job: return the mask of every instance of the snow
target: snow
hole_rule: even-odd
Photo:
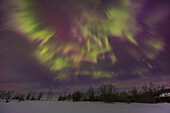
[[[170,97],[170,93],[164,93],[159,96],[161,97]]]
[[[0,103],[0,113],[170,113],[170,104],[166,103],[158,104],[144,104],[134,103],[130,104],[120,103],[109,104],[96,102],[67,102],[49,101],[25,101],[23,102],[14,102],[4,103]]]

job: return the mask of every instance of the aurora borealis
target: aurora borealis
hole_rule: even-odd
[[[81,88],[90,85],[94,85],[100,83],[117,83],[123,87],[125,84],[130,87],[131,82],[137,81],[158,82],[162,82],[169,83],[170,70],[170,38],[170,29],[169,24],[170,16],[169,12],[170,8],[170,2],[167,0],[1,0],[0,3],[1,6],[0,11],[1,16],[0,23],[0,73],[0,81],[4,87],[9,87],[14,84],[21,85],[18,87],[38,87],[42,88],[51,87],[66,87],[70,85]]]

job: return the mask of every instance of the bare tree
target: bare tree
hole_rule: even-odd
[[[14,96],[13,99],[19,99],[20,93],[21,92],[17,92]]]
[[[53,93],[52,95],[52,91],[53,90],[49,89],[47,97],[48,98],[46,99],[51,101],[52,97]]]
[[[114,102],[114,100],[113,96],[114,98],[113,93],[116,93],[117,89],[115,86],[111,85],[102,85],[102,87],[101,85],[98,91],[98,92],[100,96],[100,100],[103,101],[108,102],[111,103],[109,102]]]
[[[90,87],[86,92],[86,93],[88,99],[86,100],[90,101],[94,101],[95,99],[95,92],[93,88],[94,87]]]
[[[81,92],[79,91],[77,91],[73,93],[72,96],[73,101],[81,101],[83,97],[84,94]]]
[[[1,99],[4,99],[6,96],[6,91],[2,91],[1,95]]]
[[[24,97],[25,95],[24,94],[20,94],[18,100],[19,102],[24,101]]]
[[[26,97],[26,100],[29,100],[31,96],[32,92],[29,92]]]
[[[40,100],[42,98],[43,94],[43,92],[39,92],[37,99],[38,100]]]
[[[8,91],[6,94],[6,99],[5,97],[7,103],[8,101],[9,103],[9,99],[11,98],[13,92],[12,91]]]
[[[30,100],[36,100],[35,93],[33,92]]]

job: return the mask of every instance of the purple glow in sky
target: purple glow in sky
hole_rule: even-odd
[[[19,89],[21,90],[53,88],[59,91],[72,91],[75,89],[85,89],[90,86],[94,86],[95,87],[100,84],[113,84],[120,88],[129,88],[135,86],[140,87],[141,84],[150,82],[159,83],[170,83],[170,16],[170,0],[65,0],[2,0],[0,2],[0,85],[0,89]]]

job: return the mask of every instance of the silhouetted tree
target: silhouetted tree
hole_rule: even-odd
[[[94,101],[95,99],[95,92],[93,88],[94,87],[90,87],[86,92],[88,102],[89,101]]]
[[[52,98],[52,94],[53,96],[52,92],[52,91],[53,90],[49,89],[47,97],[47,100],[51,100]]]
[[[38,100],[40,100],[42,98],[43,92],[39,92],[37,99]]]
[[[117,90],[117,88],[112,85],[102,85],[102,87],[101,85],[98,91],[98,92],[100,96],[100,100],[106,102],[110,102],[108,103],[113,102],[115,101],[114,98],[113,92],[114,94]]]
[[[67,94],[69,95],[66,95],[66,100],[70,101],[72,98],[71,94]]]
[[[6,94],[6,98],[5,96],[6,102],[9,102],[9,100],[11,97],[13,92],[12,91],[8,91]]]
[[[123,91],[124,92],[120,92],[117,97],[119,99],[115,100],[118,102],[123,102],[130,103],[131,101],[129,97],[129,94],[127,92]]]
[[[58,99],[58,101],[65,101],[66,100],[65,96],[60,95]]]
[[[150,84],[146,85],[148,84],[144,84],[142,87],[142,92],[140,96],[140,102],[151,103],[155,102],[155,99],[153,98],[159,90],[164,90],[165,89],[167,85],[166,84],[158,85],[151,83]]]
[[[72,96],[73,101],[81,101],[82,97],[83,97],[83,93],[79,91],[77,91],[73,93]]]
[[[164,101],[169,102],[169,97],[162,98],[165,100],[155,100],[154,96],[158,95],[165,92],[165,89],[167,85],[164,84],[160,85],[156,85],[152,83],[148,84],[144,84],[141,91],[137,90],[135,87],[129,91],[121,91],[123,92],[118,91],[116,87],[112,85],[101,85],[97,91],[97,94],[91,86],[85,93],[78,91],[73,92],[72,95],[60,95],[58,99],[60,101],[68,100],[79,101],[101,101],[110,103],[113,102],[124,102],[128,103],[133,102],[148,103],[152,103]],[[166,91],[167,93],[170,89],[166,89]]]
[[[1,95],[1,99],[4,99],[6,96],[6,91],[2,91]]]
[[[133,87],[133,89],[129,91],[129,97],[132,103],[133,102],[139,102],[140,100],[139,101],[139,96],[140,92],[137,92],[139,91],[135,88],[137,87]]]
[[[13,99],[19,99],[20,93],[21,92],[17,92],[14,96]]]
[[[29,100],[31,96],[32,92],[28,92],[27,97],[26,95],[26,100]]]
[[[24,101],[24,97],[25,95],[24,94],[20,94],[18,100],[19,102]]]
[[[33,92],[30,100],[36,100],[35,93]]]

